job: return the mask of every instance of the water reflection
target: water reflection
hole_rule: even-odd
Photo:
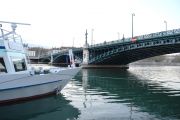
[[[123,119],[128,120],[159,120],[180,119],[180,67],[160,67],[142,67],[130,68],[129,70],[109,69],[84,69],[76,76],[75,80],[71,80],[67,86],[62,90],[62,94],[58,96],[54,96],[15,105],[0,107],[0,120],[26,120],[24,119],[33,120],[58,120],[56,119],[65,120],[119,120]]]
[[[149,82],[158,83],[163,87],[164,87],[175,90],[175,89],[179,90],[180,88],[180,76],[179,71],[180,73],[180,68],[177,66],[162,66],[160,67],[133,67],[128,71],[130,71],[132,75],[133,74],[139,78],[137,79],[144,80],[142,79],[149,80]]]
[[[58,96],[53,96],[41,99],[28,102],[24,103],[17,104],[13,105],[0,107],[0,120],[28,120],[26,119],[35,120],[55,120],[59,119],[61,120],[65,120],[69,119],[70,120],[78,118],[79,113],[80,114],[78,109],[69,104],[71,102],[67,100],[61,95]]]
[[[83,71],[82,78],[83,82],[82,80],[82,85],[84,92],[84,102],[83,103],[85,109],[87,106],[86,104],[87,100],[86,95],[88,87],[88,73],[87,69],[84,69]]]
[[[115,69],[110,70],[108,69],[96,69],[83,70],[76,79],[80,81],[73,82],[78,85],[82,84],[82,89],[77,90],[79,98],[85,98],[82,101],[84,105],[82,108],[80,106],[81,114],[79,119],[84,119],[90,116],[86,113],[91,113],[90,118],[97,119],[157,119],[173,119],[180,118],[180,101],[179,103],[180,97],[177,95],[180,93],[180,89],[178,89],[178,83],[177,83],[180,78],[177,69],[173,70],[170,68],[163,69],[155,68],[151,69],[143,68],[134,68],[136,69],[131,69],[127,71],[123,71]],[[74,105],[81,105],[76,101]]]

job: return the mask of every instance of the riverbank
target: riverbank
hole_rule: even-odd
[[[180,66],[180,63],[164,62],[135,62],[130,64],[129,63],[129,67],[136,66]]]

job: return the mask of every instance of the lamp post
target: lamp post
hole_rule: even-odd
[[[132,13],[132,39],[133,37],[133,18],[135,15],[136,14]]]
[[[121,33],[117,32],[118,37],[118,41],[120,38],[120,34]]]
[[[165,29],[167,32],[167,21],[164,21],[165,25]]]
[[[72,48],[74,48],[74,45],[75,37],[73,37],[73,43]]]
[[[135,15],[136,14],[132,13],[132,39],[133,37],[133,18]]]
[[[94,29],[91,30],[92,34],[91,32],[92,35],[91,38],[92,36],[91,41],[91,45],[95,44],[93,42],[93,35]]]

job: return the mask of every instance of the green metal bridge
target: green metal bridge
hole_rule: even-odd
[[[180,29],[172,29],[174,30],[165,31],[154,33],[138,36],[131,38],[126,38],[119,40],[92,45],[87,48],[89,52],[89,60],[88,64],[91,65],[126,65],[133,62],[147,58],[161,55],[180,52]],[[64,51],[53,55],[53,63],[67,63],[69,62],[68,57],[68,51]],[[83,58],[83,48],[78,48],[80,49],[73,49],[73,51],[75,58],[76,59],[82,62]],[[48,56],[42,56],[40,60],[40,61],[44,62],[42,61],[50,62],[50,55],[46,55]]]

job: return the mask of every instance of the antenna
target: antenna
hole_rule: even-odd
[[[16,24],[21,25],[30,25],[32,24],[24,23],[13,22],[1,21],[0,22],[1,23],[6,23],[11,24],[15,24],[18,25]]]
[[[6,23],[11,24],[11,27],[14,33],[17,27],[17,25],[30,25],[32,24],[25,23],[13,22],[1,21],[0,22],[1,23]]]

